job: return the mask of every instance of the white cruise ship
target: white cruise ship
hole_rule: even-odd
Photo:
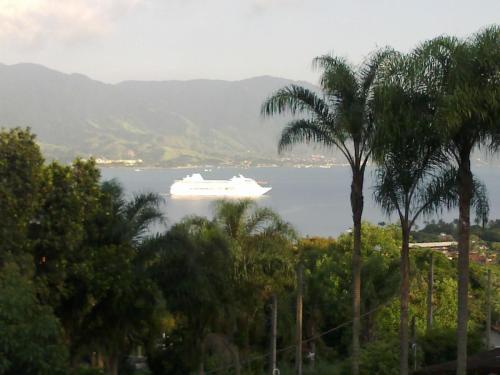
[[[170,194],[174,197],[258,197],[271,190],[271,187],[262,187],[254,180],[241,175],[235,176],[228,180],[206,180],[199,174],[196,173],[190,176],[187,176],[181,180],[177,180],[170,186]]]

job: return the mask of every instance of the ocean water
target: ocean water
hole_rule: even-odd
[[[180,220],[187,215],[199,215],[212,217],[213,209],[213,200],[205,198],[173,199],[168,195],[170,186],[176,179],[180,179],[191,173],[201,173],[205,179],[228,179],[240,173],[272,187],[272,191],[257,199],[259,205],[272,208],[295,227],[302,236],[336,236],[352,227],[352,220],[349,197],[351,174],[349,167],[339,167],[329,168],[251,168],[247,169],[227,168],[213,169],[209,172],[202,169],[142,169],[138,171],[131,168],[101,168],[103,180],[116,179],[122,184],[127,194],[143,192],[155,192],[161,194],[165,200],[163,208],[169,226]],[[489,192],[490,204],[490,218],[500,218],[500,167],[482,166],[474,169],[474,173],[485,182]],[[376,223],[381,221],[394,222],[398,219],[394,216],[387,218],[373,200],[373,172],[369,169],[366,174],[364,193],[365,197],[364,220]],[[435,215],[434,219],[452,220],[458,216],[456,210]]]

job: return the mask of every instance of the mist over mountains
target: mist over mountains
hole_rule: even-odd
[[[263,120],[260,116],[260,107],[264,99],[277,89],[294,82],[315,89],[312,84],[267,76],[237,81],[206,80],[150,82],[144,81],[128,81],[117,84],[106,84],[79,74],[66,74],[33,64],[0,65],[0,127],[29,126],[37,136],[46,157],[68,162],[77,156],[87,157],[91,156],[112,159],[143,159],[146,164],[171,166],[193,164],[212,164],[239,163],[244,160],[251,160],[255,162],[278,160],[276,144],[285,120],[281,118]]]

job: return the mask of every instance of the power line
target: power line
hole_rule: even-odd
[[[352,319],[341,324],[320,333],[312,336],[303,340],[302,339],[302,343],[306,343],[320,338],[335,331],[350,325],[354,321]],[[270,356],[270,352],[266,354],[258,355],[241,362],[240,365],[242,367],[258,360],[264,359]],[[392,299],[360,315],[360,318],[363,318],[367,316],[392,303]],[[204,372],[207,374],[213,374],[233,368],[237,366],[233,364],[206,371]],[[285,352],[292,349],[295,349],[297,345],[293,344],[286,347],[277,350],[276,352],[279,353]]]

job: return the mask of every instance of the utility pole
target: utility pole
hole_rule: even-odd
[[[299,263],[297,271],[297,290],[296,313],[296,359],[295,363],[296,371],[296,375],[302,375],[302,329],[303,295],[303,265]]]
[[[416,318],[417,317],[413,316],[411,322],[411,345],[413,353],[413,370],[416,371],[417,369],[417,349],[416,330]]]
[[[488,269],[487,278],[487,297],[486,301],[487,305],[486,318],[486,346],[488,351],[491,347],[491,269]]]
[[[273,293],[271,299],[272,297],[271,306],[272,311],[271,330],[271,356],[270,371],[270,375],[276,375],[277,365],[277,352],[276,348],[277,344],[277,297],[275,293]]]
[[[434,260],[433,253],[431,250],[430,257],[430,262],[428,276],[428,282],[427,305],[427,332],[428,332],[432,329],[433,321],[433,305],[432,307],[433,294],[434,272],[433,273],[434,267]]]

